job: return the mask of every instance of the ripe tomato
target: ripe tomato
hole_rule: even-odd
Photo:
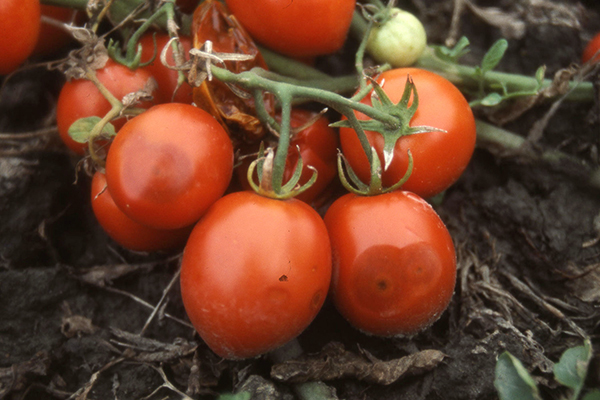
[[[418,108],[411,121],[409,126],[429,126],[443,130],[410,135],[400,138],[395,145],[393,159],[387,170],[383,171],[382,179],[384,186],[391,186],[400,180],[407,170],[408,162],[407,150],[411,150],[414,162],[412,174],[402,188],[426,198],[439,193],[446,189],[458,179],[468,164],[474,150],[476,138],[475,122],[471,108],[461,93],[451,82],[440,76],[429,71],[413,68],[386,70],[377,80],[391,100],[396,104],[401,99],[408,75],[412,78],[418,94],[419,103]],[[370,180],[370,167],[355,131],[350,128],[340,128],[340,137],[342,152],[360,179],[367,184]],[[370,144],[376,149],[383,167],[383,136],[376,132],[366,131]],[[358,120],[369,119],[363,113],[356,113]],[[371,104],[371,97],[367,96],[362,103]]]
[[[32,53],[37,42],[41,24],[41,9],[39,0],[2,0],[0,3],[0,25],[2,30],[2,34],[0,38],[0,75],[5,75],[10,73],[17,69]]]
[[[67,31],[42,21],[39,35],[33,54],[40,55],[49,55],[59,50],[71,41],[73,38]],[[41,5],[41,15],[47,17],[66,23],[72,20],[75,11],[72,8],[47,5]]]
[[[156,33],[156,49],[157,53],[153,63],[144,67],[147,70],[153,75],[158,84],[160,97],[166,101],[191,104],[193,100],[193,90],[192,86],[185,82],[177,89],[178,72],[165,66],[161,63],[160,56],[163,49],[170,39],[169,35],[162,33]],[[154,53],[154,41],[152,33],[148,33],[142,37],[139,42],[142,46],[142,62],[146,62],[150,60]],[[185,54],[187,55],[192,47],[191,37],[181,36],[179,38]],[[170,47],[167,56],[168,65],[175,65],[175,62],[172,49]]]
[[[237,19],[257,42],[283,54],[295,57],[306,57],[333,53],[341,48],[346,39],[356,4],[356,0],[307,0],[301,1],[279,0],[226,0],[226,4]]]
[[[586,46],[582,55],[581,63],[585,63],[593,59],[595,63],[596,62],[600,61],[600,33],[599,33],[591,39]]]
[[[152,228],[136,222],[125,215],[115,204],[110,193],[107,189],[105,175],[100,172],[96,172],[92,180],[91,195],[91,202],[94,213],[99,223],[108,235],[123,247],[136,251],[144,251],[148,252],[162,250],[168,250],[183,247],[191,231],[191,227],[187,227],[174,230],[160,230]]]
[[[331,276],[331,251],[327,231],[322,219],[310,206],[296,199],[278,200],[262,197],[252,191],[230,193],[216,202],[194,228],[184,251],[181,270],[181,291],[185,308],[192,323],[202,338],[215,353],[224,358],[245,358],[257,356],[283,345],[301,333],[315,317],[326,298]]]
[[[223,195],[231,179],[233,167],[233,146],[225,131],[211,115],[195,106],[178,103],[169,103],[156,106],[128,121],[120,130],[111,145],[106,162],[106,172],[108,187],[116,204],[127,216],[140,223],[159,229],[178,229],[195,223],[215,201]]]
[[[330,235],[334,261],[331,291],[334,303],[340,312],[352,325],[365,332],[381,336],[414,335],[436,321],[449,304],[455,284],[456,272],[456,261],[452,239],[440,218],[428,203],[413,193],[402,190],[375,196],[362,196],[347,194],[336,200],[328,210],[324,219]]]
[[[103,117],[111,108],[110,104],[91,81],[83,79],[66,82],[60,92],[57,104],[56,117],[58,130],[61,138],[66,145],[77,154],[83,155],[88,144],[75,142],[68,134],[69,127],[77,120],[81,118],[93,116]],[[147,82],[153,78],[149,71],[142,69],[137,69],[133,71],[126,67],[113,61],[109,60],[104,67],[96,71],[97,77],[102,84],[118,99],[122,99],[126,94],[143,89]],[[124,117],[111,121],[117,130],[127,121]],[[139,105],[139,107],[148,108],[153,104],[160,103],[159,98],[151,102],[146,102]]]
[[[299,183],[301,185],[308,182],[314,172],[307,166],[311,166],[318,171],[317,179],[311,187],[296,197],[296,198],[312,205],[326,190],[337,174],[337,156],[338,136],[336,130],[328,126],[330,121],[323,115],[309,126],[295,134],[291,140],[283,179],[284,183],[289,181],[292,176],[298,161],[298,155],[302,156],[303,166],[302,173]],[[316,116],[316,113],[307,110],[293,109],[291,116],[291,128],[297,128],[303,126]],[[257,157],[247,157],[236,169],[240,181],[244,188],[250,189],[247,178],[247,171],[250,164]],[[254,182],[257,182],[257,174]]]

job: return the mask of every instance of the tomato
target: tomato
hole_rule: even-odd
[[[147,70],[152,74],[158,83],[159,89],[160,97],[167,101],[191,104],[193,100],[193,90],[192,86],[185,82],[177,89],[178,71],[165,67],[161,62],[160,57],[162,50],[167,44],[170,39],[169,35],[162,33],[156,33],[156,49],[157,53],[153,63],[144,67]],[[154,53],[154,41],[152,33],[148,33],[142,37],[139,42],[142,46],[142,62],[146,62],[150,60]],[[188,53],[192,47],[192,42],[190,37],[184,36],[179,37],[185,56],[189,57]],[[172,49],[170,47],[167,53],[167,60],[170,65],[175,65],[175,62]]]
[[[81,118],[93,116],[103,117],[111,108],[110,104],[91,81],[83,79],[66,82],[59,95],[56,112],[57,127],[61,138],[66,145],[77,154],[84,155],[88,145],[76,142],[69,136],[68,131],[73,122]],[[122,99],[125,95],[143,89],[147,82],[153,78],[149,71],[142,69],[137,69],[133,71],[128,68],[113,61],[109,60],[104,67],[96,71],[97,78],[118,100]],[[126,119],[122,117],[111,122],[117,130],[125,123]],[[138,106],[147,109],[153,104],[161,102],[157,99],[151,102],[144,102]]]
[[[42,21],[38,39],[33,54],[40,55],[49,55],[59,50],[66,45],[74,38],[65,30],[52,25],[49,23]],[[68,23],[73,19],[75,11],[72,8],[47,5],[42,4],[41,7],[41,15],[64,23]]]
[[[2,0],[0,3],[0,24],[2,31],[0,39],[0,75],[5,75],[10,73],[17,69],[32,53],[38,38],[41,24],[41,9],[39,0]]]
[[[333,254],[332,298],[338,310],[352,325],[365,332],[381,336],[413,335],[435,322],[448,305],[454,290],[456,275],[456,259],[452,239],[440,218],[428,203],[413,193],[402,191],[396,191],[375,196],[345,195],[335,201],[328,210],[324,218],[330,236]]]
[[[195,223],[215,201],[223,195],[231,179],[233,167],[233,147],[229,138],[219,123],[208,113],[194,106],[180,103],[168,103],[153,107],[127,122],[120,130],[111,145],[106,162],[106,172],[108,187],[116,204],[127,216],[140,223],[159,229],[178,229]]]
[[[226,4],[234,15],[256,41],[280,53],[295,57],[313,56],[333,53],[341,48],[346,39],[356,4],[356,0],[307,0],[301,1],[279,0],[226,0]]]
[[[257,356],[283,345],[301,333],[315,317],[327,296],[331,275],[331,251],[327,231],[322,219],[310,206],[296,199],[278,200],[267,198],[250,191],[231,193],[217,201],[195,227],[185,247],[181,270],[181,289],[183,302],[188,316],[201,337],[212,350],[221,357],[237,359]]]
[[[414,162],[412,174],[402,189],[414,192],[423,197],[427,198],[439,193],[446,189],[458,179],[468,164],[474,150],[476,138],[475,122],[472,111],[467,101],[458,89],[446,79],[429,71],[413,68],[389,70],[381,74],[377,80],[391,100],[396,104],[401,99],[408,75],[412,78],[418,94],[419,104],[415,114],[410,122],[410,126],[428,126],[443,130],[416,134],[401,137],[395,145],[392,162],[382,174],[383,185],[388,187],[399,181],[406,172],[408,164],[407,150],[411,151]],[[342,152],[360,179],[367,184],[370,180],[370,167],[355,131],[350,128],[340,128],[340,137]],[[375,148],[383,165],[383,136],[376,132],[366,131],[369,143]],[[355,113],[360,121],[368,119],[363,113]],[[362,102],[371,105],[371,96],[367,96]]]
[[[125,215],[115,204],[110,193],[107,189],[105,175],[100,172],[96,172],[92,180],[91,195],[91,202],[94,213],[99,223],[108,235],[123,247],[136,251],[144,251],[148,252],[162,250],[168,250],[183,247],[191,231],[191,227],[187,227],[174,230],[160,230],[152,228],[136,222]]]
[[[311,166],[318,171],[317,179],[311,187],[296,197],[298,199],[310,204],[319,199],[321,195],[325,193],[328,186],[337,174],[337,156],[338,136],[336,130],[328,126],[330,121],[323,115],[309,126],[293,135],[290,145],[283,179],[284,183],[289,181],[293,174],[299,158],[299,153],[302,158],[303,164],[302,174],[299,183],[301,185],[308,182],[314,172],[307,166]],[[318,114],[307,110],[293,109],[291,116],[291,127],[296,128],[303,126]],[[238,177],[244,188],[250,189],[247,179],[247,172],[249,165],[256,157],[248,156],[236,169]],[[256,173],[254,182],[258,182]],[[255,153],[258,148],[254,147]]]
[[[600,61],[600,33],[597,33],[588,43],[585,48],[583,52],[581,62],[584,63],[588,62],[594,58],[594,62]]]

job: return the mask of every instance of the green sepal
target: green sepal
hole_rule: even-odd
[[[81,143],[87,143],[90,138],[90,134],[93,129],[101,120],[101,118],[96,116],[77,119],[69,128],[68,133],[71,138],[76,142]],[[116,135],[116,131],[114,127],[111,123],[106,123],[101,133],[101,137],[110,138]]]

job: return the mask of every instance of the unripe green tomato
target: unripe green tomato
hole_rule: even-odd
[[[411,13],[396,8],[392,8],[390,17],[383,25],[374,27],[370,33],[367,45],[367,51],[378,63],[388,63],[393,67],[405,67],[411,65],[420,57],[426,46],[427,40],[425,29],[420,21]]]

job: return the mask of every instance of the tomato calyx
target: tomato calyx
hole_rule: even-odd
[[[361,180],[353,170],[350,164],[341,152],[338,152],[338,168],[340,180],[343,186],[350,192],[358,195],[371,196],[383,194],[397,190],[409,179],[413,169],[413,157],[410,148],[407,153],[408,157],[408,165],[405,173],[400,180],[389,187],[384,187],[382,181],[382,173],[381,164],[375,148],[371,146],[371,177],[368,185]],[[349,178],[345,176],[343,167],[344,166]]]
[[[330,126],[336,127],[355,128],[355,124],[359,124],[362,130],[374,131],[378,132],[383,136],[384,142],[383,152],[384,158],[383,171],[387,170],[393,159],[395,145],[399,139],[405,136],[430,132],[444,132],[444,130],[428,126],[410,126],[409,124],[418,109],[419,101],[417,89],[411,77],[407,75],[407,81],[400,101],[395,105],[384,91],[382,87],[385,83],[380,84],[372,78],[369,79],[373,88],[371,95],[372,107],[377,110],[382,111],[393,117],[396,122],[392,124],[373,119],[367,120],[354,121],[354,123],[347,119],[339,121]],[[367,155],[372,165],[374,162],[373,157],[367,153]],[[362,143],[364,148],[369,148],[368,144]],[[360,137],[361,142],[367,139]]]
[[[304,185],[299,185],[300,180],[304,164],[298,146],[296,149],[298,152],[298,160],[291,178],[284,184],[277,187],[273,184],[273,173],[275,168],[279,168],[274,161],[275,159],[275,151],[270,147],[265,150],[263,143],[261,143],[258,154],[264,154],[252,162],[249,167],[247,173],[247,178],[250,185],[257,194],[270,198],[282,200],[293,198],[309,189],[315,182],[318,176],[318,171],[312,166],[307,166],[313,173],[310,179]],[[253,180],[255,168],[258,176],[258,184]]]

